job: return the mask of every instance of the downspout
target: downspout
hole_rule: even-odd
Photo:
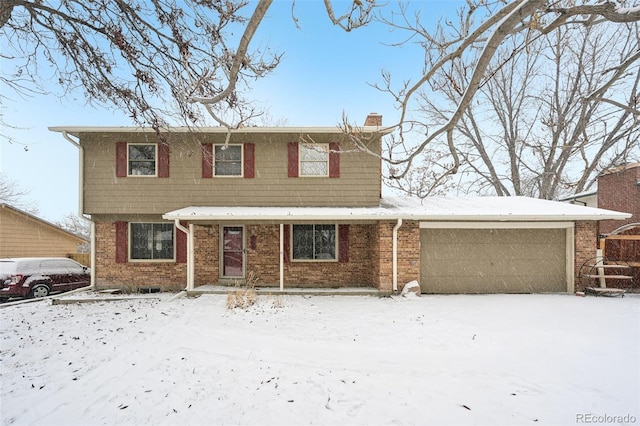
[[[194,267],[193,244],[193,224],[189,224],[189,228],[184,227],[181,223],[179,219],[175,219],[175,224],[176,228],[183,232],[187,235],[187,277],[186,290],[194,290]]]
[[[398,229],[402,226],[403,220],[402,218],[398,218],[397,223],[394,227],[392,235],[393,241],[392,265],[393,285],[393,291],[396,292],[398,291]]]
[[[279,279],[280,291],[284,291],[284,224],[280,222],[279,229],[279,268]]]
[[[96,254],[95,231],[95,224],[93,220],[89,218],[83,213],[84,209],[83,187],[84,181],[84,149],[81,144],[70,137],[67,131],[62,131],[63,138],[79,149],[79,173],[78,198],[79,202],[78,207],[78,215],[90,221],[91,225],[90,224],[91,233],[90,237],[91,263],[90,269],[91,271],[91,282],[90,287],[93,291],[95,288],[95,276]]]

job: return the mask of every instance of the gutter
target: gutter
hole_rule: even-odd
[[[398,218],[397,223],[394,227],[392,232],[393,238],[392,245],[393,243],[392,256],[392,268],[393,292],[398,292],[398,229],[402,226],[403,220],[402,218]]]
[[[78,206],[78,215],[87,218],[83,212],[84,210],[83,188],[84,182],[84,149],[81,144],[70,137],[67,131],[62,131],[63,138],[79,149],[79,173],[78,196],[79,203]],[[89,219],[91,224],[90,246],[91,250],[91,264],[90,268],[91,274],[91,281],[90,288],[94,291],[96,287],[95,278],[96,252],[95,229],[95,224],[92,219]]]

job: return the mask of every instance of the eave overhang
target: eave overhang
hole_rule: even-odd
[[[241,206],[191,206],[168,212],[163,215],[163,219],[196,222],[255,221],[287,222],[308,221],[375,221],[399,219],[421,221],[447,221],[468,222],[472,221],[493,222],[525,222],[623,220],[632,216],[627,213],[538,199],[523,197],[476,197],[472,198],[428,198],[422,201],[409,198],[383,198],[378,206],[368,207],[263,207]]]

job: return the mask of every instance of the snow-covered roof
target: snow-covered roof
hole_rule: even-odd
[[[592,190],[579,193],[565,196],[559,198],[559,201],[569,201],[584,198],[597,196],[597,188],[596,190]]]
[[[226,127],[171,127],[167,129],[160,129],[164,133],[227,133],[227,131],[236,134],[243,134],[278,133],[285,134],[289,133],[300,134],[342,134],[343,130],[337,126],[313,127],[303,127],[246,127],[228,130]],[[155,129],[147,127],[119,126],[55,126],[47,128],[51,131],[70,134],[77,137],[82,133],[156,133]],[[375,133],[386,134],[393,131],[393,127],[366,126],[356,128],[358,131],[364,133]]]
[[[172,220],[199,221],[247,221],[251,220],[272,221],[297,221],[301,220],[318,221],[378,220],[392,220],[399,219],[429,221],[562,221],[585,220],[622,220],[632,216],[627,213],[588,207],[553,201],[524,197],[484,197],[462,198],[429,198],[422,200],[405,197],[383,198],[378,206],[370,207],[301,207],[191,206],[169,212],[163,215],[163,219]]]

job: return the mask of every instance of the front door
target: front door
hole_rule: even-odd
[[[221,246],[222,256],[222,277],[227,278],[244,278],[245,253],[244,240],[244,226],[222,226],[222,242]]]

